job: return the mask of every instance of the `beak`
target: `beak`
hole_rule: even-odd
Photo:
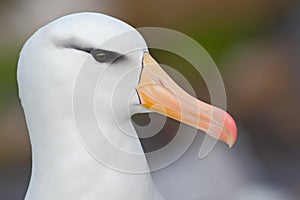
[[[237,139],[237,129],[236,124],[232,117],[227,112],[199,100],[190,95],[178,86],[164,71],[155,60],[151,57],[149,53],[145,53],[143,59],[143,67],[139,84],[137,90],[141,103],[141,105],[151,110],[159,113],[203,131],[209,135],[228,144],[231,148]]]

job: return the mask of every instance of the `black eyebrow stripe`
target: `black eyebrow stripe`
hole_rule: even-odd
[[[94,48],[91,48],[83,47],[73,46],[72,48],[82,51],[89,53],[92,53],[90,52],[94,50]]]
[[[74,49],[82,51],[89,53],[95,48],[93,48],[83,47],[86,46],[90,46],[89,43],[89,42],[81,40],[77,38],[73,37],[65,39],[59,39],[53,38],[54,42],[56,45],[56,46],[64,48]],[[81,44],[87,44],[83,46],[84,45]]]
[[[60,47],[61,46],[65,48],[75,49],[81,51],[83,51],[87,53],[91,53],[94,50],[98,50],[96,49],[106,52],[110,54],[119,55],[121,54],[117,52],[104,49],[102,49],[95,47],[87,47],[90,46],[88,42],[80,40],[81,39],[75,38],[70,38],[60,42],[58,44],[60,43]],[[81,45],[85,43],[87,44],[85,45]]]
[[[78,50],[83,51],[87,53],[90,53],[95,50],[101,50],[101,51],[109,53],[109,54],[117,57],[121,56],[121,54],[117,52],[103,49],[95,48],[86,47],[82,47],[77,45],[69,45],[65,47],[68,48],[72,48]]]
[[[78,45],[70,44],[72,45],[67,45],[63,46],[66,48],[77,49],[75,50],[83,51],[87,53],[92,53],[90,52],[94,50],[94,48],[86,47],[82,47]]]
[[[107,61],[104,62],[115,62],[121,58],[124,58],[124,55],[114,51],[103,49],[91,47],[86,47],[88,46],[88,42],[82,42],[84,41],[79,42],[80,40],[72,38],[69,39],[65,40],[62,42],[60,42],[60,46],[64,48],[72,49],[80,51],[85,52],[92,55],[93,56],[95,60],[97,60],[94,56],[94,52],[98,51],[106,53],[108,57],[107,56]],[[82,44],[86,43],[86,45],[84,45]]]

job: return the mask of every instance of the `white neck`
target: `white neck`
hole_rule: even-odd
[[[121,172],[105,165],[95,158],[98,154],[103,155],[110,161],[117,161],[118,167],[121,171],[128,171],[128,167],[139,167],[137,171],[147,171],[148,167],[144,153],[138,138],[125,135],[116,127],[111,116],[112,112],[109,107],[113,101],[117,101],[114,107],[119,111],[118,115],[124,127],[136,136],[126,109],[131,108],[134,103],[128,106],[127,99],[138,83],[140,75],[142,58],[147,48],[146,43],[137,31],[123,22],[105,15],[90,13],[82,13],[64,17],[45,26],[36,32],[25,44],[20,55],[18,66],[18,76],[19,94],[25,114],[32,146],[32,175],[29,188],[25,200],[70,199],[94,199],[117,200],[121,199],[140,200],[157,200],[162,199],[153,184],[149,173],[134,174]],[[74,121],[73,98],[75,83],[78,83],[78,74],[85,74],[86,71],[88,76],[82,83],[94,86],[100,76],[104,87],[100,88],[97,97],[99,115],[103,124],[102,134],[95,129],[88,128],[78,134],[77,127]],[[90,54],[72,47],[73,45],[82,47],[99,48],[110,50],[126,55],[126,59],[121,59],[107,67],[102,63],[96,62]],[[84,140],[80,137],[91,133],[96,133],[101,136],[106,135],[120,148],[139,154],[138,158],[124,157],[122,153],[110,151],[104,137],[89,137]],[[113,86],[118,84],[124,77],[126,84],[120,84],[120,97],[112,98]],[[85,115],[78,115],[83,117],[84,126],[90,122]],[[86,105],[82,104],[81,109],[86,111]],[[82,145],[87,142],[92,141],[90,145]],[[87,91],[89,87],[83,87],[83,91]],[[86,95],[79,95],[80,98],[86,98]],[[81,69],[88,69],[81,73]],[[138,102],[137,96],[134,101]]]
[[[24,106],[27,121],[32,145],[32,157],[33,161],[31,182],[25,199],[30,200],[41,199],[45,200],[50,199],[98,199],[115,200],[124,199],[139,200],[143,199],[148,200],[157,200],[162,198],[153,184],[149,173],[140,174],[124,173],[105,166],[92,157],[83,146],[79,136],[75,129],[72,113],[71,102],[65,100],[62,106],[59,98],[48,99],[48,106],[39,103],[43,99],[36,99],[31,104],[35,109],[30,108],[28,104]],[[124,145],[133,145],[141,148],[141,146],[137,138],[136,143],[122,138]],[[146,160],[136,164],[147,165]],[[109,155],[117,158],[119,155]],[[116,135],[124,135],[115,132]],[[128,126],[133,126],[129,123]]]

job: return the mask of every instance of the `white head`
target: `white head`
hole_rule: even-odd
[[[142,59],[147,47],[143,39],[135,29],[121,21],[103,14],[87,13],[81,13],[63,17],[41,28],[27,41],[22,50],[18,66],[18,77],[19,93],[25,112],[29,109],[31,113],[44,115],[48,107],[52,113],[52,108],[60,106],[61,112],[69,106],[64,105],[66,98],[73,96],[74,88],[80,72],[87,64],[91,65],[92,72],[101,74],[105,71],[105,78],[108,77],[110,82],[108,86],[112,85],[113,78],[120,79],[125,73],[132,68],[140,68],[132,78],[136,86],[138,85]],[[124,35],[129,36],[122,44],[116,42],[116,40],[124,39]],[[123,54],[127,54],[126,56],[118,57]],[[47,100],[50,104],[45,105]],[[114,60],[114,64],[109,64]],[[42,115],[37,117],[41,119]]]
[[[82,124],[83,130],[88,132],[94,128],[89,121],[94,112],[105,136],[116,145],[126,151],[137,153],[142,153],[142,149],[137,138],[122,134],[124,130],[136,136],[130,120],[131,114],[139,112],[143,112],[147,109],[163,114],[202,130],[207,131],[210,123],[213,122],[215,132],[209,132],[214,138],[221,132],[220,138],[231,146],[236,140],[236,126],[231,117],[223,111],[193,98],[178,87],[174,81],[166,74],[149,54],[146,44],[141,36],[134,28],[119,20],[102,14],[88,13],[81,13],[63,17],[39,29],[25,44],[20,55],[18,66],[18,76],[19,94],[24,110],[32,144],[33,158],[33,163],[51,163],[68,151],[71,155],[80,154],[78,148],[79,141],[74,134],[75,130],[74,115],[76,122]],[[101,141],[89,137],[86,141],[93,149],[93,146],[105,155],[106,152]],[[211,110],[218,113],[224,118],[211,119]],[[145,168],[146,164],[144,159],[141,163],[141,168]],[[225,118],[224,128],[219,122]],[[121,160],[122,164],[129,163],[128,160]],[[116,127],[115,119],[119,122],[120,127]],[[118,155],[108,155],[113,157]]]
[[[84,100],[86,110],[88,98],[93,99],[95,93],[97,102],[97,111],[102,120],[107,120],[108,116],[111,112],[109,104],[112,98],[114,86],[116,86],[125,74],[127,74],[127,90],[118,90],[123,92],[123,95],[115,105],[124,109],[128,107],[128,102],[125,101],[130,94],[132,106],[140,103],[137,94],[133,93],[138,84],[142,67],[141,65],[144,53],[147,51],[147,47],[143,39],[135,29],[121,21],[106,15],[93,13],[81,13],[63,17],[41,28],[27,41],[22,50],[18,66],[18,76],[19,94],[25,113],[33,147],[37,130],[46,129],[50,126],[59,126],[69,120],[73,120],[74,110],[73,102]],[[130,120],[129,112],[121,112],[118,114],[123,114],[122,118]],[[44,140],[49,141],[45,133],[39,140],[39,144]],[[99,92],[93,91],[87,95],[88,89],[96,90],[97,83]],[[83,95],[75,100],[74,95]],[[86,74],[91,75],[86,79]]]

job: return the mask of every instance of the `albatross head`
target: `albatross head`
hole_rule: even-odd
[[[61,173],[61,177],[66,177],[69,172],[66,166],[76,163],[81,166],[84,161],[89,162],[83,151],[78,147],[79,141],[74,135],[74,103],[84,116],[84,111],[89,109],[87,104],[94,106],[98,121],[108,137],[120,146],[128,151],[142,151],[141,146],[137,144],[136,138],[123,140],[125,136],[115,137],[115,130],[112,125],[116,119],[120,122],[120,127],[127,131],[134,131],[130,122],[130,116],[135,113],[152,111],[157,112],[206,132],[210,135],[223,141],[232,146],[236,139],[237,132],[235,123],[228,113],[194,98],[181,89],[162,69],[149,53],[146,44],[141,36],[134,28],[119,20],[102,14],[88,13],[81,13],[63,17],[39,29],[25,44],[20,55],[18,66],[18,76],[19,94],[24,110],[32,144],[34,170],[31,181],[39,179],[39,183],[52,179],[42,180],[46,176],[42,169],[54,170],[60,168],[55,173]],[[55,187],[56,180],[49,185]],[[33,189],[38,193],[44,189]],[[91,171],[97,170],[89,165]],[[89,98],[95,101],[95,106],[93,101],[89,103]],[[35,187],[39,187],[37,183]]]
[[[107,104],[102,103],[103,109],[108,106],[112,92],[125,76],[127,83],[123,89],[118,89],[124,93],[116,97],[121,99],[116,105],[131,96],[131,103],[125,102],[129,107],[129,114],[146,111],[143,107],[153,111],[161,113],[169,117],[183,122],[205,132],[211,127],[210,135],[227,143],[230,147],[235,143],[237,132],[234,120],[224,111],[194,98],[182,90],[160,67],[148,52],[146,44],[140,34],[134,28],[119,20],[102,14],[87,13],[83,14],[74,14],[59,19],[42,28],[28,40],[21,53],[18,71],[19,92],[23,104],[32,104],[24,106],[39,106],[39,100],[47,98],[54,100],[63,100],[63,97],[74,92],[74,84],[82,65],[87,64],[89,58],[91,67],[96,67],[101,77],[102,87],[97,88],[104,90],[98,100]],[[51,105],[44,105],[43,110],[53,106]]]

